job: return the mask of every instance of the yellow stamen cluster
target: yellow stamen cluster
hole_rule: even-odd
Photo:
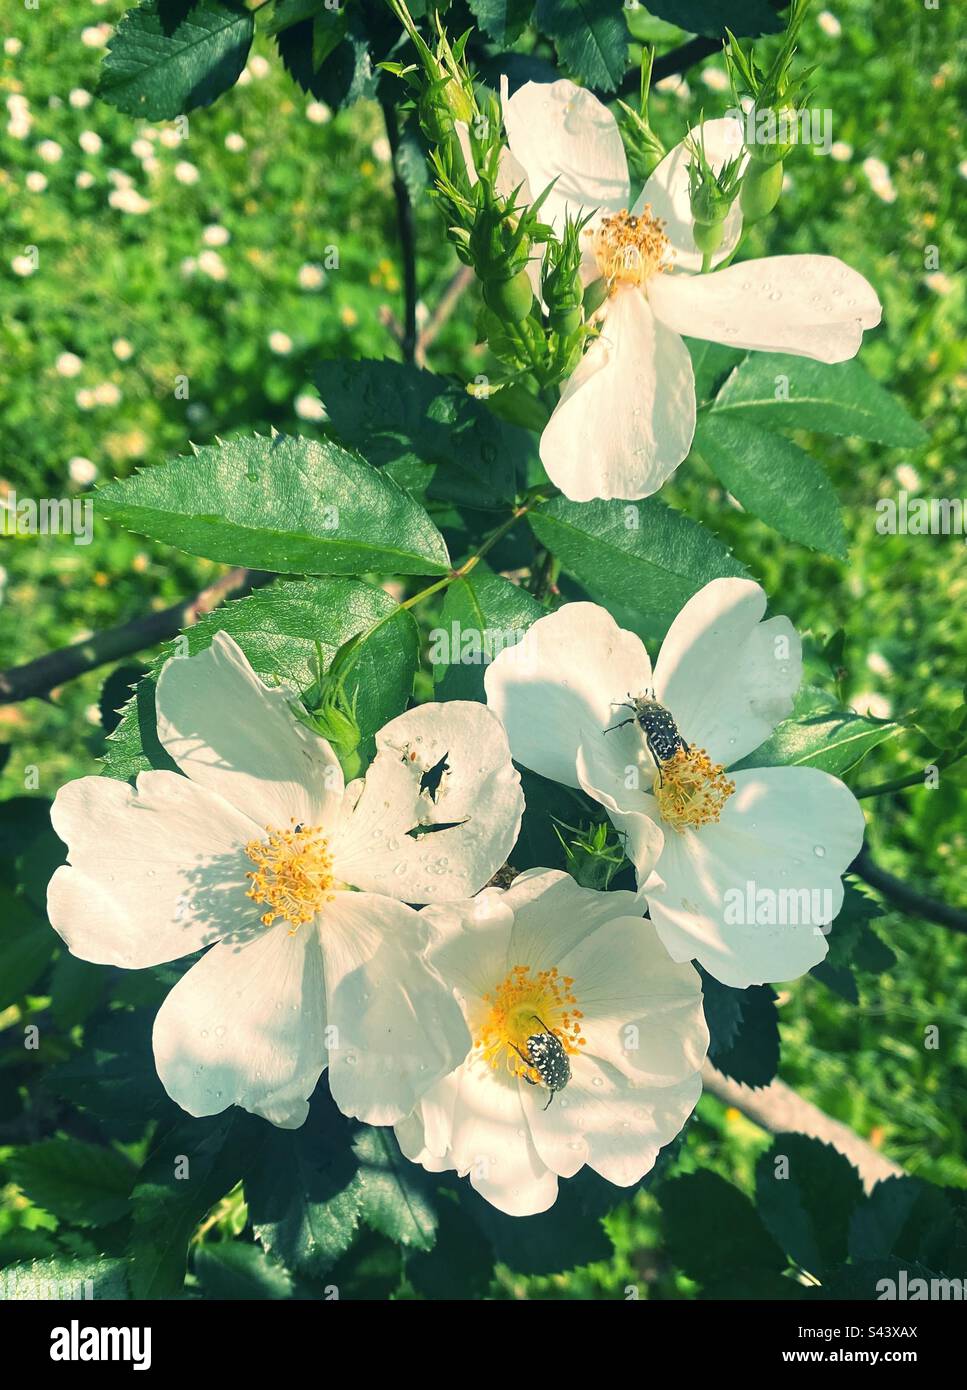
[[[620,285],[641,286],[654,275],[672,268],[664,262],[670,245],[663,229],[666,223],[652,215],[651,206],[647,205],[637,216],[624,210],[603,218],[595,230],[588,233],[592,238],[593,251],[602,275],[612,291]]]
[[[653,788],[663,819],[681,833],[688,827],[696,827],[718,822],[723,808],[735,789],[735,783],[726,777],[724,765],[712,763],[706,751],[691,744],[687,750],[679,748],[673,756],[662,763],[655,775]]]
[[[528,1056],[527,1039],[543,1030],[543,1025],[558,1038],[567,1053],[574,1055],[585,1044],[580,1021],[583,1017],[572,989],[574,982],[571,977],[561,976],[556,967],[533,974],[528,965],[516,965],[492,993],[483,996],[487,1010],[474,1031],[474,1043],[480,1054],[495,1071],[501,1064],[513,1076],[526,1076],[536,1084],[541,1080],[535,1068],[526,1066],[517,1050]]]
[[[264,926],[271,926],[277,918],[287,919],[293,932],[313,918],[324,903],[333,899],[332,857],[320,828],[297,825],[293,820],[291,829],[281,830],[269,826],[267,840],[249,842],[244,849],[257,868],[245,875],[252,883],[246,894],[257,904],[267,904],[269,908],[260,918]]]

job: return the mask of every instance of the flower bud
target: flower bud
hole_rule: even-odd
[[[784,172],[782,160],[769,164],[753,157],[749,162],[743,181],[740,198],[740,204],[745,222],[752,223],[762,219],[774,209],[780,197]]]
[[[500,279],[492,278],[483,280],[483,298],[488,307],[502,321],[516,324],[524,320],[530,312],[534,299],[532,287],[526,270],[520,270],[508,279]]]

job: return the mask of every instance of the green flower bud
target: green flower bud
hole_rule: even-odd
[[[508,279],[487,279],[483,281],[483,298],[489,309],[501,320],[515,324],[524,320],[530,312],[534,299],[532,287],[526,270],[521,270]]]
[[[724,233],[724,221],[709,223],[696,221],[693,226],[693,237],[697,248],[705,255],[710,255],[718,249],[723,239]]]
[[[780,196],[784,171],[782,161],[768,164],[753,157],[749,162],[742,185],[740,203],[744,218],[747,223],[752,223],[765,217],[775,208]]]

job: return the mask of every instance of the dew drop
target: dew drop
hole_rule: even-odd
[[[820,858],[825,857],[826,852],[825,847],[818,845],[814,847],[814,854]]]

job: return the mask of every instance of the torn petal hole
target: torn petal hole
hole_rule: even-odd
[[[470,817],[466,817],[459,821],[420,824],[405,832],[410,838],[419,839],[425,836],[450,829],[468,823]]]

